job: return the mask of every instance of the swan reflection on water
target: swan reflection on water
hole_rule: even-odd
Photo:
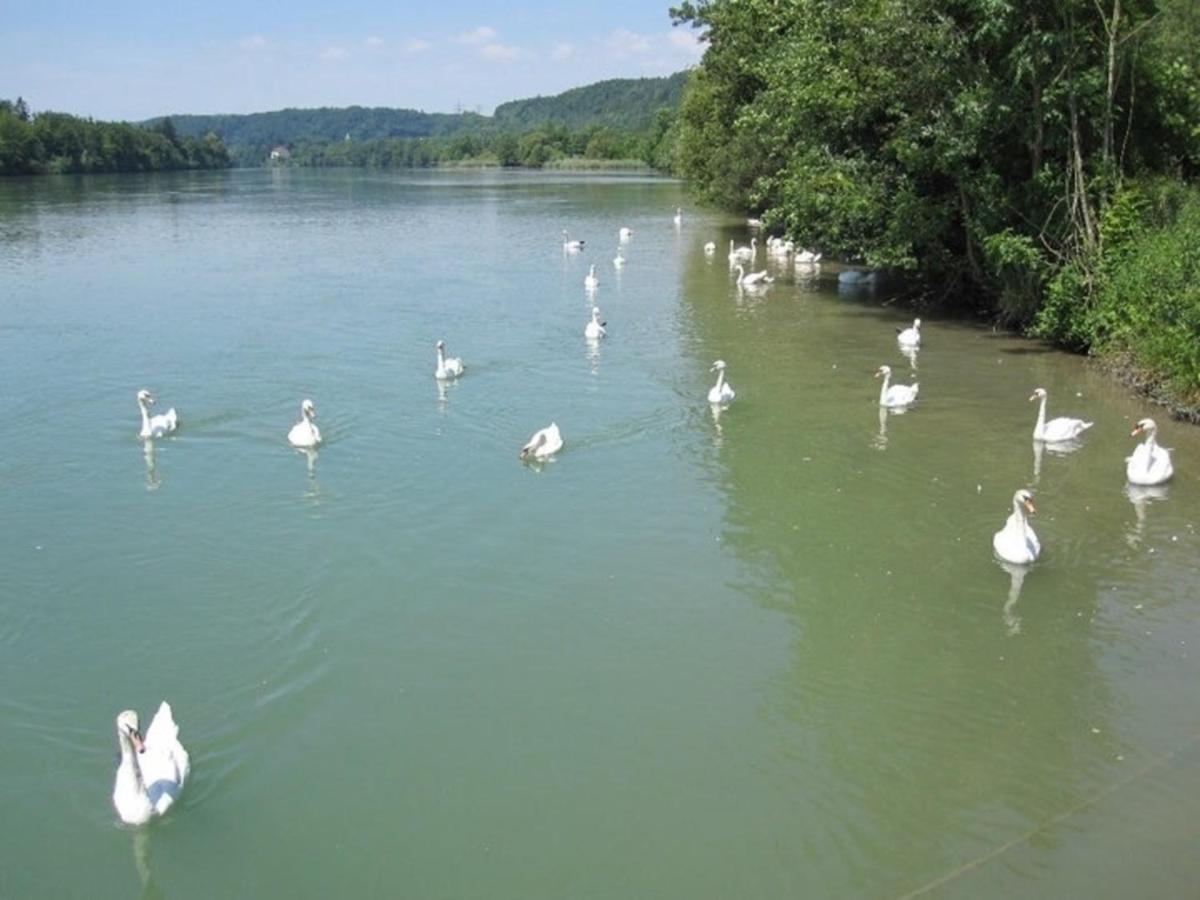
[[[304,497],[315,502],[319,500],[320,492],[320,486],[318,481],[316,464],[319,457],[319,451],[314,448],[298,448],[297,452],[305,456],[307,471],[307,485]]]
[[[1037,440],[1032,441],[1033,447],[1034,466],[1032,483],[1036,486],[1039,482],[1044,452],[1056,456],[1067,456],[1083,448],[1082,442],[1076,439],[1063,441],[1049,442]]]
[[[1144,536],[1148,507],[1152,503],[1166,499],[1169,495],[1169,489],[1166,485],[1144,486],[1125,484],[1124,492],[1134,507],[1136,521],[1126,535],[1126,540],[1131,549],[1139,546]]]
[[[1028,566],[1015,564],[1000,560],[995,560],[998,565],[1010,574],[1010,585],[1007,599],[1003,606],[1002,616],[1008,636],[1015,636],[1021,632],[1021,620],[1016,611],[1016,606],[1019,601],[1024,579],[1029,570]]]
[[[601,357],[601,340],[597,337],[585,337],[587,359],[590,366],[590,373],[594,376],[598,375],[599,365]]]
[[[888,444],[887,426],[889,417],[904,415],[909,411],[909,407],[892,407],[878,406],[878,417],[879,429],[877,434],[872,441],[872,446],[876,449],[882,451],[886,449]]]
[[[905,357],[910,362],[910,369],[915,373],[918,369],[918,357],[920,350],[919,346],[912,346],[900,345],[898,349],[901,355]]]
[[[722,413],[728,404],[714,403],[710,403],[710,408],[714,426],[714,446],[719,449],[723,443],[723,429],[720,420]]]
[[[153,874],[150,863],[150,839],[149,832],[144,829],[139,829],[133,832],[132,843],[135,869],[137,873],[141,887],[140,898],[162,898],[166,896],[164,892],[154,880]]]
[[[157,491],[161,484],[161,480],[157,470],[156,459],[156,452],[154,442],[150,439],[145,439],[142,446],[146,473],[146,487],[147,491]]]

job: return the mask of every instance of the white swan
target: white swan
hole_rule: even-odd
[[[681,226],[682,222],[682,209],[678,207],[676,213],[673,218],[673,222],[676,227]]]
[[[752,217],[748,217],[746,221],[747,226],[751,228],[761,228],[763,223],[761,219]]]
[[[737,284],[744,287],[755,287],[764,286],[773,282],[774,278],[768,274],[768,270],[764,270],[757,272],[745,273],[743,266],[738,263],[735,267],[738,273]]]
[[[739,260],[755,260],[757,252],[757,246],[756,237],[752,237],[749,246],[742,246],[734,249],[732,239],[730,243],[731,247],[730,255],[731,266]]]
[[[1130,484],[1145,486],[1150,486],[1166,483],[1174,474],[1169,450],[1158,445],[1156,441],[1157,426],[1153,419],[1145,418],[1138,422],[1130,435],[1135,436],[1143,433],[1147,435],[1145,441],[1138,445],[1131,456],[1127,458],[1127,479]]]
[[[619,242],[628,242],[631,238],[633,234],[633,229],[626,227],[621,227],[618,232]]]
[[[311,399],[304,399],[301,406],[301,420],[292,427],[288,434],[288,441],[292,446],[300,448],[309,448],[316,447],[322,440],[320,432],[314,422],[315,416],[315,408]]]
[[[1013,512],[1007,519],[1004,527],[993,535],[993,547],[997,556],[1004,561],[1015,564],[1027,564],[1035,561],[1040,552],[1040,542],[1027,521],[1026,511],[1031,514],[1036,512],[1029,490],[1021,489],[1013,495]]]
[[[176,430],[179,422],[176,410],[172,407],[166,413],[150,416],[148,412],[149,407],[156,401],[151,392],[145,389],[137,391],[137,400],[141,413],[142,422],[139,437],[143,439],[161,437]]]
[[[464,368],[461,358],[445,357],[444,352],[445,347],[443,339],[436,342],[437,366],[435,372],[435,378],[440,379],[454,378],[463,374]]]
[[[706,256],[711,256],[715,254],[716,250],[716,244],[712,241],[708,241],[703,246],[703,251]]]
[[[810,250],[804,249],[795,254],[795,265],[814,265],[820,262],[822,255],[821,253],[816,253]]]
[[[562,229],[563,243],[562,245],[565,252],[572,253],[577,252],[583,249],[585,242],[584,240],[570,240],[567,230]]]
[[[560,450],[563,445],[563,440],[558,426],[553,422],[548,426],[534,433],[530,439],[520,452],[520,459],[527,459],[544,460]]]
[[[921,319],[917,318],[913,320],[913,325],[906,329],[897,329],[897,340],[901,347],[907,347],[912,348],[919,347],[921,343],[921,335],[920,331],[921,323]]]
[[[178,727],[174,721],[170,705],[163,700],[143,739],[139,729],[139,720],[136,711],[126,710],[117,715],[116,724],[121,756],[116,775],[113,793],[113,803],[122,821],[134,825],[144,824],[155,815],[163,815],[179,796],[190,769],[189,755],[178,740]]]
[[[613,264],[615,268],[620,269],[624,267],[626,263],[626,258],[622,256],[620,249],[618,249],[617,254],[613,259]]]
[[[584,283],[585,289],[590,290],[588,291],[595,290],[598,286],[598,280],[595,274],[595,265],[594,263],[590,265],[589,274],[585,276]]]
[[[1037,388],[1029,398],[1029,401],[1040,400],[1038,415],[1033,433],[1034,440],[1050,443],[1073,441],[1094,424],[1092,422],[1068,417],[1058,417],[1045,422],[1045,414],[1047,399],[1047,391],[1042,388]]]
[[[606,336],[606,324],[599,321],[600,311],[598,307],[592,307],[591,319],[587,324],[584,331],[585,337],[590,340],[597,340]]]
[[[717,371],[717,381],[707,394],[708,402],[715,404],[726,404],[733,401],[736,395],[734,389],[725,380],[726,363],[722,360],[716,360],[709,371]]]
[[[916,401],[919,389],[919,384],[915,383],[911,385],[889,385],[891,373],[890,367],[882,364],[877,371],[875,377],[883,376],[883,382],[880,394],[880,406],[894,408],[907,406]]]

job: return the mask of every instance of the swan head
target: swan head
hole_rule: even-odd
[[[1028,489],[1020,489],[1014,495],[1013,501],[1015,505],[1023,506],[1028,513],[1032,514],[1036,514],[1036,509],[1033,503],[1032,494]]]
[[[124,710],[117,716],[116,725],[119,738],[122,744],[127,743],[139,753],[144,752],[145,748],[139,727],[139,717],[135,710]]]
[[[913,329],[919,331],[921,326],[921,322],[920,318],[915,318],[912,325]]]
[[[600,315],[600,311],[598,307],[593,306],[592,311],[592,317],[593,321],[598,321]]]
[[[519,458],[525,459],[543,445],[547,439],[544,431],[540,431],[520,450]]]
[[[301,410],[303,417],[310,419],[315,419],[315,407],[311,399],[306,399],[302,401]]]
[[[1130,436],[1136,436],[1143,433],[1151,435],[1155,433],[1157,426],[1153,419],[1145,418],[1137,422]]]
[[[1029,398],[1030,402],[1046,397],[1047,393],[1045,389],[1040,387],[1035,389],[1033,393]]]
[[[880,366],[875,374],[875,377],[890,376],[891,372],[891,367],[885,364]]]
[[[436,350],[443,351],[445,347],[444,340],[438,340],[436,344]]]
[[[718,359],[711,365],[710,371],[723,371],[726,367],[725,361]]]
[[[155,402],[153,396],[149,390],[145,389],[142,389],[137,392],[137,402],[141,405],[146,406],[151,405]]]

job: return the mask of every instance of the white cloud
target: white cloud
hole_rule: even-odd
[[[483,46],[480,51],[481,55],[486,59],[497,62],[510,62],[517,59],[523,54],[519,48],[498,43],[490,43]]]
[[[332,46],[324,49],[319,53],[319,59],[326,61],[337,61],[345,58],[347,54],[344,48],[336,46]]]
[[[403,50],[407,53],[419,53],[429,50],[432,46],[430,42],[417,38],[412,38],[405,41],[403,45]]]
[[[704,44],[700,41],[696,32],[690,30],[674,29],[667,33],[667,41],[669,46],[692,59],[699,59],[703,54],[706,48]]]
[[[240,48],[244,50],[258,50],[264,48],[267,44],[267,40],[262,36],[257,34],[244,38],[239,41]]]
[[[550,58],[555,61],[562,61],[566,60],[572,56],[574,52],[574,46],[567,42],[559,42],[555,44],[550,53]]]
[[[456,41],[463,44],[476,45],[487,44],[494,41],[497,36],[496,30],[490,26],[482,25],[470,31],[462,33],[456,38]]]
[[[365,45],[371,48],[377,48],[383,45],[384,41],[381,37],[375,36],[369,36],[364,41]]]
[[[612,31],[605,41],[605,45],[618,56],[624,56],[645,53],[651,49],[651,42],[648,36],[622,28]]]

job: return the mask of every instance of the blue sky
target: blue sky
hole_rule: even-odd
[[[519,3],[356,0],[340,4],[310,0],[213,0],[204,3],[17,0],[6,9],[0,31],[0,97],[23,96],[34,111],[57,110],[104,119],[138,120],[165,113],[249,112],[294,107],[359,105],[405,107],[431,111],[478,110],[488,114],[501,101],[559,91],[606,78],[665,75],[695,64],[701,52],[689,27],[672,28],[668,11],[671,0],[610,0],[594,3],[536,1]]]

